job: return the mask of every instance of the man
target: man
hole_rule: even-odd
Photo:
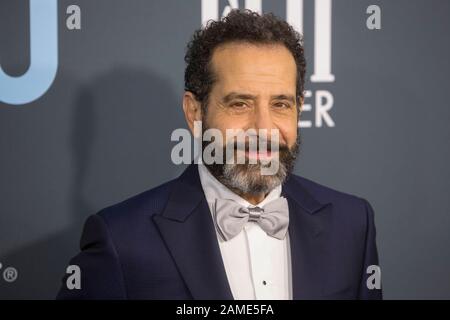
[[[223,152],[228,146],[233,145],[233,159],[238,153],[245,155],[245,163],[219,162],[191,164],[179,178],[107,208],[88,218],[81,238],[81,252],[73,258],[70,264],[79,266],[81,271],[81,289],[68,290],[65,277],[58,299],[76,299],[380,299],[382,295],[379,286],[370,286],[368,267],[378,265],[373,209],[366,200],[333,190],[301,177],[291,174],[300,144],[298,123],[303,101],[305,62],[301,37],[285,22],[270,14],[262,15],[248,11],[234,10],[221,21],[212,22],[195,33],[187,49],[183,108],[188,126],[194,134],[195,121],[202,121],[203,131],[214,129],[226,136],[227,129],[246,130],[264,130],[277,132],[277,148],[249,148],[249,138],[239,145],[233,140],[222,142]],[[267,158],[278,164],[275,174],[264,175],[261,170],[267,166]],[[269,133],[260,137],[272,143]]]

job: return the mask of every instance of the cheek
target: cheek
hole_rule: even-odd
[[[293,146],[297,139],[297,128],[295,127],[291,129],[293,130],[289,130],[285,132],[284,137],[286,143],[289,147]]]
[[[243,117],[239,118],[231,116],[225,112],[221,111],[222,110],[218,110],[214,112],[208,112],[207,114],[206,121],[209,127],[217,128],[225,133],[225,129],[244,129],[247,125],[247,121]]]
[[[286,118],[285,120],[278,123],[276,127],[277,127],[280,133],[280,142],[288,144],[290,146],[294,144],[297,138],[297,134],[298,126],[296,118],[292,118],[288,120]]]
[[[206,121],[205,127],[217,129],[221,132],[222,138],[222,143],[227,143],[227,138],[226,133],[227,129],[237,129],[241,127],[237,126],[236,127],[236,123],[232,121],[227,117],[219,112],[220,113],[208,112],[207,116],[205,121]]]
[[[217,115],[217,110],[214,108],[209,107],[206,116],[207,117],[203,119],[205,120],[207,126],[210,128],[214,128],[221,129],[222,127],[223,121],[223,117],[221,117],[218,113]]]

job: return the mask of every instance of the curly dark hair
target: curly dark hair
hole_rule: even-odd
[[[210,66],[212,55],[215,48],[229,42],[248,42],[254,44],[282,44],[291,52],[295,60],[297,69],[296,90],[297,106],[303,97],[304,91],[305,72],[306,64],[304,55],[303,40],[302,36],[297,32],[286,22],[280,19],[271,13],[263,14],[259,14],[250,10],[234,9],[225,17],[219,21],[209,20],[205,27],[195,31],[187,46],[187,51],[185,57],[186,66],[185,73],[185,90],[193,93],[198,101],[201,102],[202,108],[206,108],[210,91],[214,82],[214,78]]]

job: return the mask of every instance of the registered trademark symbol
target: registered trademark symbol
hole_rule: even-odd
[[[16,269],[13,267],[7,267],[3,272],[3,277],[5,281],[10,283],[14,282],[17,278],[18,277],[18,273]]]

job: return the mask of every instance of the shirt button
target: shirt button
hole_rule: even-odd
[[[268,284],[267,283],[264,279],[262,283],[264,284],[262,285],[264,285]]]

